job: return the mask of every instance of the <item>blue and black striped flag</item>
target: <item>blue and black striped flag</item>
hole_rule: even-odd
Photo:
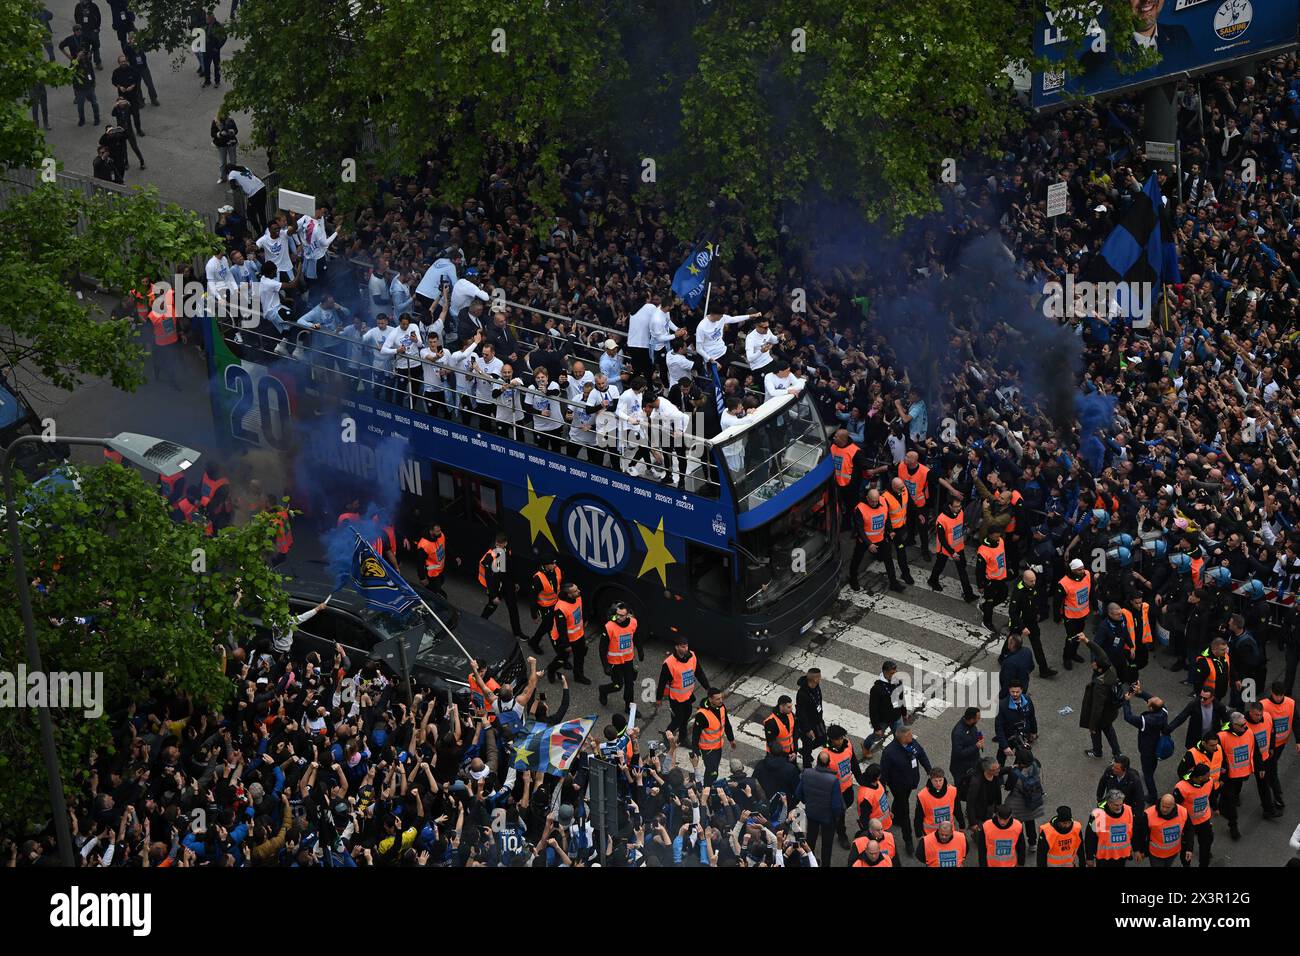
[[[1153,172],[1119,224],[1114,228],[1088,266],[1084,278],[1097,283],[1114,283],[1119,292],[1117,299],[1121,315],[1128,322],[1139,328],[1149,325],[1150,313],[1165,283],[1177,283],[1181,281],[1171,219],[1158,183],[1157,175]]]

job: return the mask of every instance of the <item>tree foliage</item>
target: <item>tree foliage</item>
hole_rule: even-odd
[[[530,200],[554,203],[556,161],[569,148],[609,149],[612,162],[637,179],[647,158],[656,160],[655,190],[669,203],[678,235],[729,228],[743,218],[769,247],[786,212],[830,195],[862,217],[895,225],[937,206],[935,186],[943,160],[990,147],[1023,120],[1007,67],[1036,67],[1032,33],[1044,7],[1055,13],[1068,46],[1083,51],[1094,15],[1104,11],[1113,36],[1128,36],[1135,21],[1129,0],[967,0],[870,0],[848,5],[830,0],[750,0],[744,3],[665,0],[600,4],[570,0],[449,0],[432,9],[416,0],[284,0],[243,6],[235,30],[245,44],[232,58],[230,104],[253,111],[258,142],[275,145],[278,164],[294,187],[327,195],[347,194],[338,172],[345,157],[371,161],[378,176],[411,171],[425,155],[436,152],[440,198],[459,202],[496,148],[532,144],[543,171]],[[186,0],[141,0],[161,43],[181,38],[189,7]],[[285,73],[285,49],[311,51],[295,60],[291,79]],[[1155,54],[1144,54],[1125,68],[1149,66]]]
[[[104,376],[119,388],[133,388],[141,382],[142,357],[129,321],[105,321],[93,314],[88,300],[78,299],[68,283],[80,274],[94,276],[110,292],[118,295],[171,274],[173,268],[212,248],[215,243],[196,216],[171,204],[160,210],[156,191],[148,189],[125,194],[104,191],[89,196],[42,181],[47,153],[43,133],[35,127],[25,105],[28,92],[36,82],[60,86],[70,81],[70,70],[48,62],[43,50],[44,28],[31,16],[40,6],[28,0],[0,0],[0,193],[5,194],[0,213],[0,362],[7,366],[32,365],[57,386],[71,389],[85,376]],[[35,169],[38,186],[28,193],[15,170]]]
[[[54,491],[48,482],[20,489],[23,548],[27,571],[41,586],[32,598],[44,671],[103,673],[105,708],[146,703],[160,690],[186,697],[198,707],[222,703],[229,690],[216,645],[252,634],[248,614],[282,626],[288,619],[287,603],[277,576],[264,561],[277,531],[265,514],[208,538],[197,524],[174,524],[165,500],[132,469],[108,464],[79,471],[79,491],[68,485]],[[0,824],[11,831],[49,818],[44,774],[15,772],[17,768],[42,766],[34,711],[0,707]],[[110,717],[87,720],[81,710],[57,709],[52,712],[65,786],[71,793],[83,786],[94,749],[110,743]],[[12,574],[0,577],[0,667],[13,673],[26,658],[24,635]],[[7,534],[0,541],[0,567],[13,568]]]

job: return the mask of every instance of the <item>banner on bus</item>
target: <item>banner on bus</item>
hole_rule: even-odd
[[[1096,5],[1082,3],[1073,11],[1043,12],[1035,29],[1034,52],[1059,63],[1061,68],[1033,75],[1033,107],[1042,109],[1063,101],[1067,94],[1103,95],[1186,73],[1196,73],[1295,45],[1300,4],[1278,0],[1130,0],[1142,30],[1125,36],[1114,36],[1107,17],[1096,10]],[[1162,58],[1158,64],[1137,72],[1120,73],[1120,64],[1131,59],[1139,46],[1154,46]],[[1065,17],[1087,17],[1087,36],[1067,43],[1062,26]]]

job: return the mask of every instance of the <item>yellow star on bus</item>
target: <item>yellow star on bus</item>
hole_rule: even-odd
[[[662,516],[657,528],[653,531],[638,522],[637,526],[647,551],[637,578],[642,576],[652,569],[658,572],[662,582],[666,588],[666,566],[677,562],[666,545],[664,538],[663,521]]]
[[[521,515],[526,518],[530,526],[530,544],[535,543],[539,534],[545,537],[558,552],[558,546],[551,530],[547,522],[547,516],[555,497],[554,495],[539,496],[535,493],[530,476],[527,480],[528,503],[519,511]]]

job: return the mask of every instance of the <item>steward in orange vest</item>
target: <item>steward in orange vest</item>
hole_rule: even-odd
[[[835,463],[834,477],[841,508],[841,513],[847,515],[858,498],[859,476],[860,471],[858,459],[859,447],[851,441],[848,431],[844,429],[839,429],[833,434],[830,451]]]
[[[211,519],[215,529],[219,531],[230,524],[233,516],[233,509],[228,479],[221,475],[219,467],[216,463],[207,463],[201,481],[199,503]]]
[[[865,559],[869,563],[877,559],[884,563],[891,590],[903,592],[904,587],[898,582],[892,557],[892,549],[886,540],[891,533],[888,519],[889,509],[882,501],[878,489],[872,488],[867,493],[866,500],[857,505],[852,518],[857,543],[854,549],[849,571],[849,585],[855,591],[861,590],[859,571]]]
[[[710,787],[717,779],[723,751],[724,736],[733,751],[736,746],[733,731],[719,690],[711,689],[705,705],[697,711],[692,725],[691,752],[701,754],[704,767],[703,786]]]
[[[891,481],[889,490],[882,493],[881,500],[887,509],[890,529],[889,543],[894,558],[897,562],[901,579],[908,585],[914,584],[906,552],[906,528],[910,499],[906,486],[900,478],[895,477]]]
[[[1121,791],[1113,790],[1108,793],[1105,803],[1091,812],[1089,828],[1085,837],[1088,865],[1113,866],[1123,866],[1132,858],[1134,837],[1134,816],[1132,808],[1124,802]]]
[[[916,857],[929,868],[960,868],[964,866],[970,843],[964,830],[955,830],[951,821],[946,821],[935,830],[926,834],[917,846]]]
[[[932,590],[941,591],[940,579],[943,569],[949,561],[953,563],[962,587],[963,598],[968,604],[978,599],[971,587],[965,561],[965,533],[961,501],[949,500],[946,510],[939,514],[936,520],[935,541],[935,557],[928,583]]]
[[[614,605],[612,618],[604,625],[604,645],[602,649],[602,663],[604,671],[611,679],[609,683],[602,684],[598,689],[601,706],[607,705],[608,694],[622,689],[625,711],[632,705],[637,674],[634,658],[644,661],[644,650],[636,640],[637,620],[630,612],[625,603],[619,602]]]
[[[569,664],[571,653],[575,680],[582,684],[591,684],[582,672],[586,654],[585,623],[582,601],[578,586],[570,581],[564,587],[560,597],[555,606],[552,631],[552,644],[557,656],[547,665],[546,674],[549,682],[555,683],[560,670]]]
[[[1078,635],[1084,633],[1091,608],[1092,594],[1091,574],[1079,559],[1072,559],[1066,574],[1058,581],[1054,594],[1054,620],[1064,623],[1066,638],[1063,650],[1063,665],[1066,670],[1071,670],[1074,663],[1087,663],[1078,652]]]
[[[997,868],[1007,868],[1023,866],[1025,862],[1026,844],[1023,824],[1012,816],[1011,811],[1004,805],[997,808],[994,816],[982,823],[978,829],[975,842],[980,864],[984,867]]]
[[[423,554],[423,568],[426,586],[431,590],[444,593],[443,582],[448,560],[446,537],[440,525],[435,522],[430,525],[426,534],[416,541],[414,550]],[[455,558],[455,564],[461,564],[461,558]]]
[[[995,630],[993,622],[993,609],[1005,602],[1008,592],[1006,550],[1000,533],[995,531],[990,533],[978,549],[976,566],[977,580],[983,591],[981,608],[984,625],[991,631]]]
[[[1190,861],[1192,836],[1188,812],[1171,794],[1164,794],[1156,804],[1147,807],[1144,813],[1136,819],[1135,856],[1140,859],[1144,853],[1150,856],[1152,866],[1170,866],[1181,858]]]
[[[542,558],[539,569],[533,575],[531,583],[533,589],[535,606],[531,613],[533,619],[539,622],[533,638],[528,642],[534,653],[541,653],[541,639],[552,630],[555,610],[563,584],[563,575],[553,554],[549,554]]]
[[[763,722],[767,754],[786,756],[792,758],[795,751],[795,722],[792,699],[787,695],[781,695],[772,711],[765,717]]]
[[[1199,764],[1173,786],[1173,795],[1187,815],[1187,824],[1190,840],[1184,847],[1188,851],[1199,849],[1197,865],[1208,868],[1211,858],[1211,847],[1213,842],[1214,784],[1211,779],[1209,767],[1204,764]]]
[[[1081,824],[1072,818],[1072,812],[1068,806],[1061,806],[1051,819],[1040,827],[1039,834],[1037,867],[1064,868],[1084,867],[1085,863],[1083,848],[1084,843]]]
[[[485,552],[478,563],[477,576],[479,583],[486,590],[486,603],[481,617],[489,619],[499,605],[505,604],[510,618],[513,634],[518,638],[523,639],[515,597],[518,586],[512,582],[510,563],[512,556],[508,544],[508,536],[503,532],[496,534],[494,546]]]
[[[695,654],[690,650],[687,638],[679,634],[674,640],[673,650],[664,659],[657,682],[654,714],[657,714],[664,699],[668,699],[672,717],[666,732],[674,734],[679,742],[683,741],[691,715],[696,687],[710,688],[710,684]]]
[[[911,543],[915,540],[923,554],[929,554],[929,543],[924,530],[925,520],[925,508],[930,498],[928,478],[930,473],[928,467],[920,463],[918,454],[911,450],[898,465],[897,477],[903,481],[909,498],[908,520],[906,542]]]

